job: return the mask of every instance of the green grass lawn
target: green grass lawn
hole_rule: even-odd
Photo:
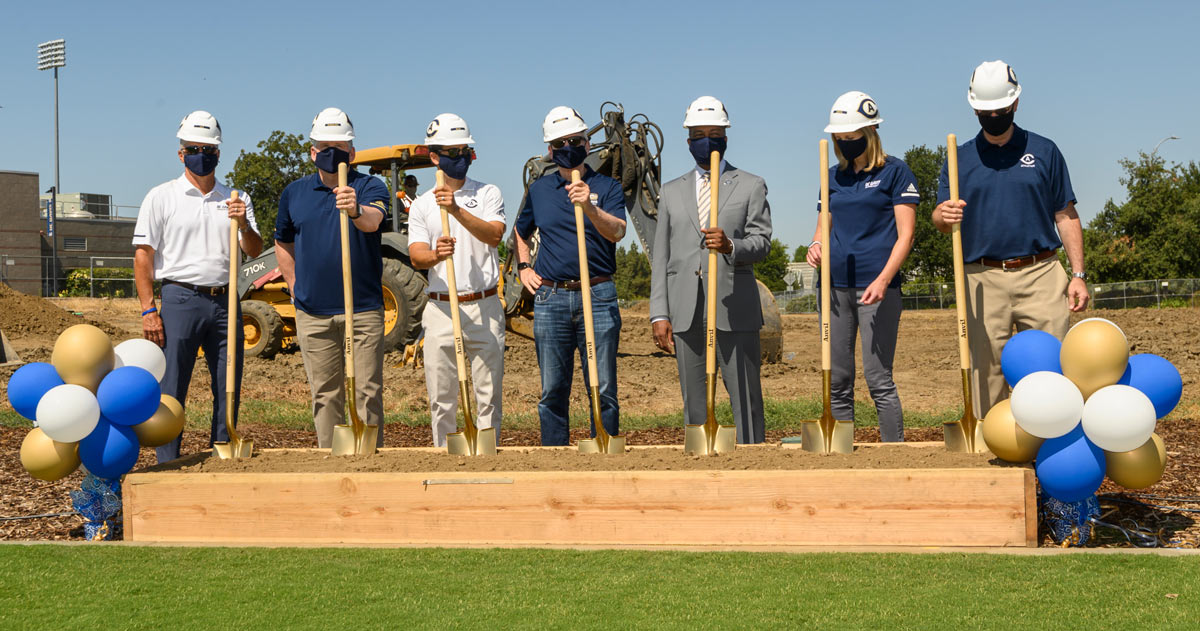
[[[372,628],[419,629],[472,628],[650,628],[681,629],[786,628],[856,629],[1196,629],[1200,614],[1200,558],[1121,555],[1006,556],[979,554],[811,554],[532,550],[171,548],[97,546],[0,546],[0,627],[7,629]]]
[[[241,418],[248,422],[263,422],[285,427],[309,430],[313,428],[311,409],[308,403],[287,402],[253,399],[243,399],[241,403]],[[763,402],[767,430],[799,430],[801,420],[819,418],[823,412],[820,398],[797,398],[793,399],[768,399]],[[669,414],[623,414],[621,418],[622,431],[664,427],[677,427],[683,424],[682,411]],[[935,413],[923,412],[906,412],[905,423],[908,427],[940,426],[944,422],[957,420],[961,415],[961,406]],[[192,402],[187,409],[188,429],[208,431],[212,410],[210,402]],[[386,423],[401,423],[418,427],[428,427],[431,420],[427,411],[385,410]],[[535,409],[517,412],[505,412],[504,427],[511,429],[535,430],[540,427]],[[877,415],[873,404],[856,401],[856,425],[861,427],[878,425]],[[6,405],[0,412],[0,426],[19,427],[31,427],[31,423]],[[572,427],[585,427],[590,420],[590,411],[583,406],[571,410]],[[733,423],[733,417],[728,401],[717,404],[716,414],[720,422]]]

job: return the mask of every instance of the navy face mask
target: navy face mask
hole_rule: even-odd
[[[468,170],[471,160],[470,153],[465,151],[454,158],[438,154],[438,169],[444,172],[447,177],[458,180],[464,179]]]
[[[184,161],[185,167],[196,176],[203,177],[212,173],[217,165],[219,160],[219,156],[215,154],[198,153],[193,155],[184,155]]]
[[[995,116],[988,113],[978,115],[979,122],[983,131],[992,136],[999,136],[1005,133],[1012,126],[1015,114],[1014,110],[1009,112]]]
[[[710,166],[710,156],[712,151],[717,151],[723,159],[727,146],[727,138],[723,136],[718,138],[706,137],[692,139],[689,144],[689,150],[699,166],[705,168]]]
[[[318,169],[330,173],[337,173],[337,164],[344,163],[349,164],[350,160],[350,154],[336,147],[329,147],[317,153],[315,163]]]
[[[582,144],[578,146],[572,146],[568,144],[559,149],[552,149],[551,158],[554,163],[561,167],[571,169],[575,168],[583,164],[587,155],[587,147]]]
[[[846,160],[851,162],[864,153],[867,147],[867,138],[864,136],[854,140],[835,140],[839,151]]]

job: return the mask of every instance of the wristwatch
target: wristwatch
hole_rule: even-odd
[[[526,262],[519,262],[517,265],[518,272],[523,270],[532,268],[532,265]]]
[[[1072,274],[1073,278],[1084,279],[1086,279],[1086,272],[1075,272]]]

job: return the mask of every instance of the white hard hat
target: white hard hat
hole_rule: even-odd
[[[849,133],[871,125],[877,125],[883,122],[876,104],[868,94],[860,91],[850,91],[839,96],[831,108],[829,123],[823,130],[828,133]]]
[[[187,115],[181,122],[176,137],[182,140],[217,145],[221,144],[221,130],[218,122],[209,112],[198,110]]]
[[[712,96],[701,96],[692,102],[687,108],[683,125],[686,128],[698,126],[712,126],[731,127],[726,109],[721,101]]]
[[[543,123],[543,141],[547,142],[570,135],[588,131],[588,127],[577,111],[567,106],[556,106],[546,116]]]
[[[471,144],[475,142],[471,136],[466,121],[453,113],[442,113],[430,122],[426,132],[425,145],[451,146],[456,145]]]
[[[310,139],[316,141],[353,141],[355,137],[352,123],[347,115],[340,109],[331,107],[323,110],[314,118],[310,135]]]
[[[1021,87],[1011,66],[1001,60],[981,63],[975,70],[972,75],[968,91],[968,101],[973,109],[984,111],[997,110],[1006,108],[1018,99],[1021,93]]]

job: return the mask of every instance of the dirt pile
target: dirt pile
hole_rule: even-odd
[[[25,294],[13,289],[6,284],[0,283],[0,328],[12,340],[34,337],[45,338],[52,344],[54,339],[64,330],[71,326],[83,323],[96,325],[110,335],[125,336],[125,331],[104,321],[97,321],[75,315],[55,305],[53,301]]]

